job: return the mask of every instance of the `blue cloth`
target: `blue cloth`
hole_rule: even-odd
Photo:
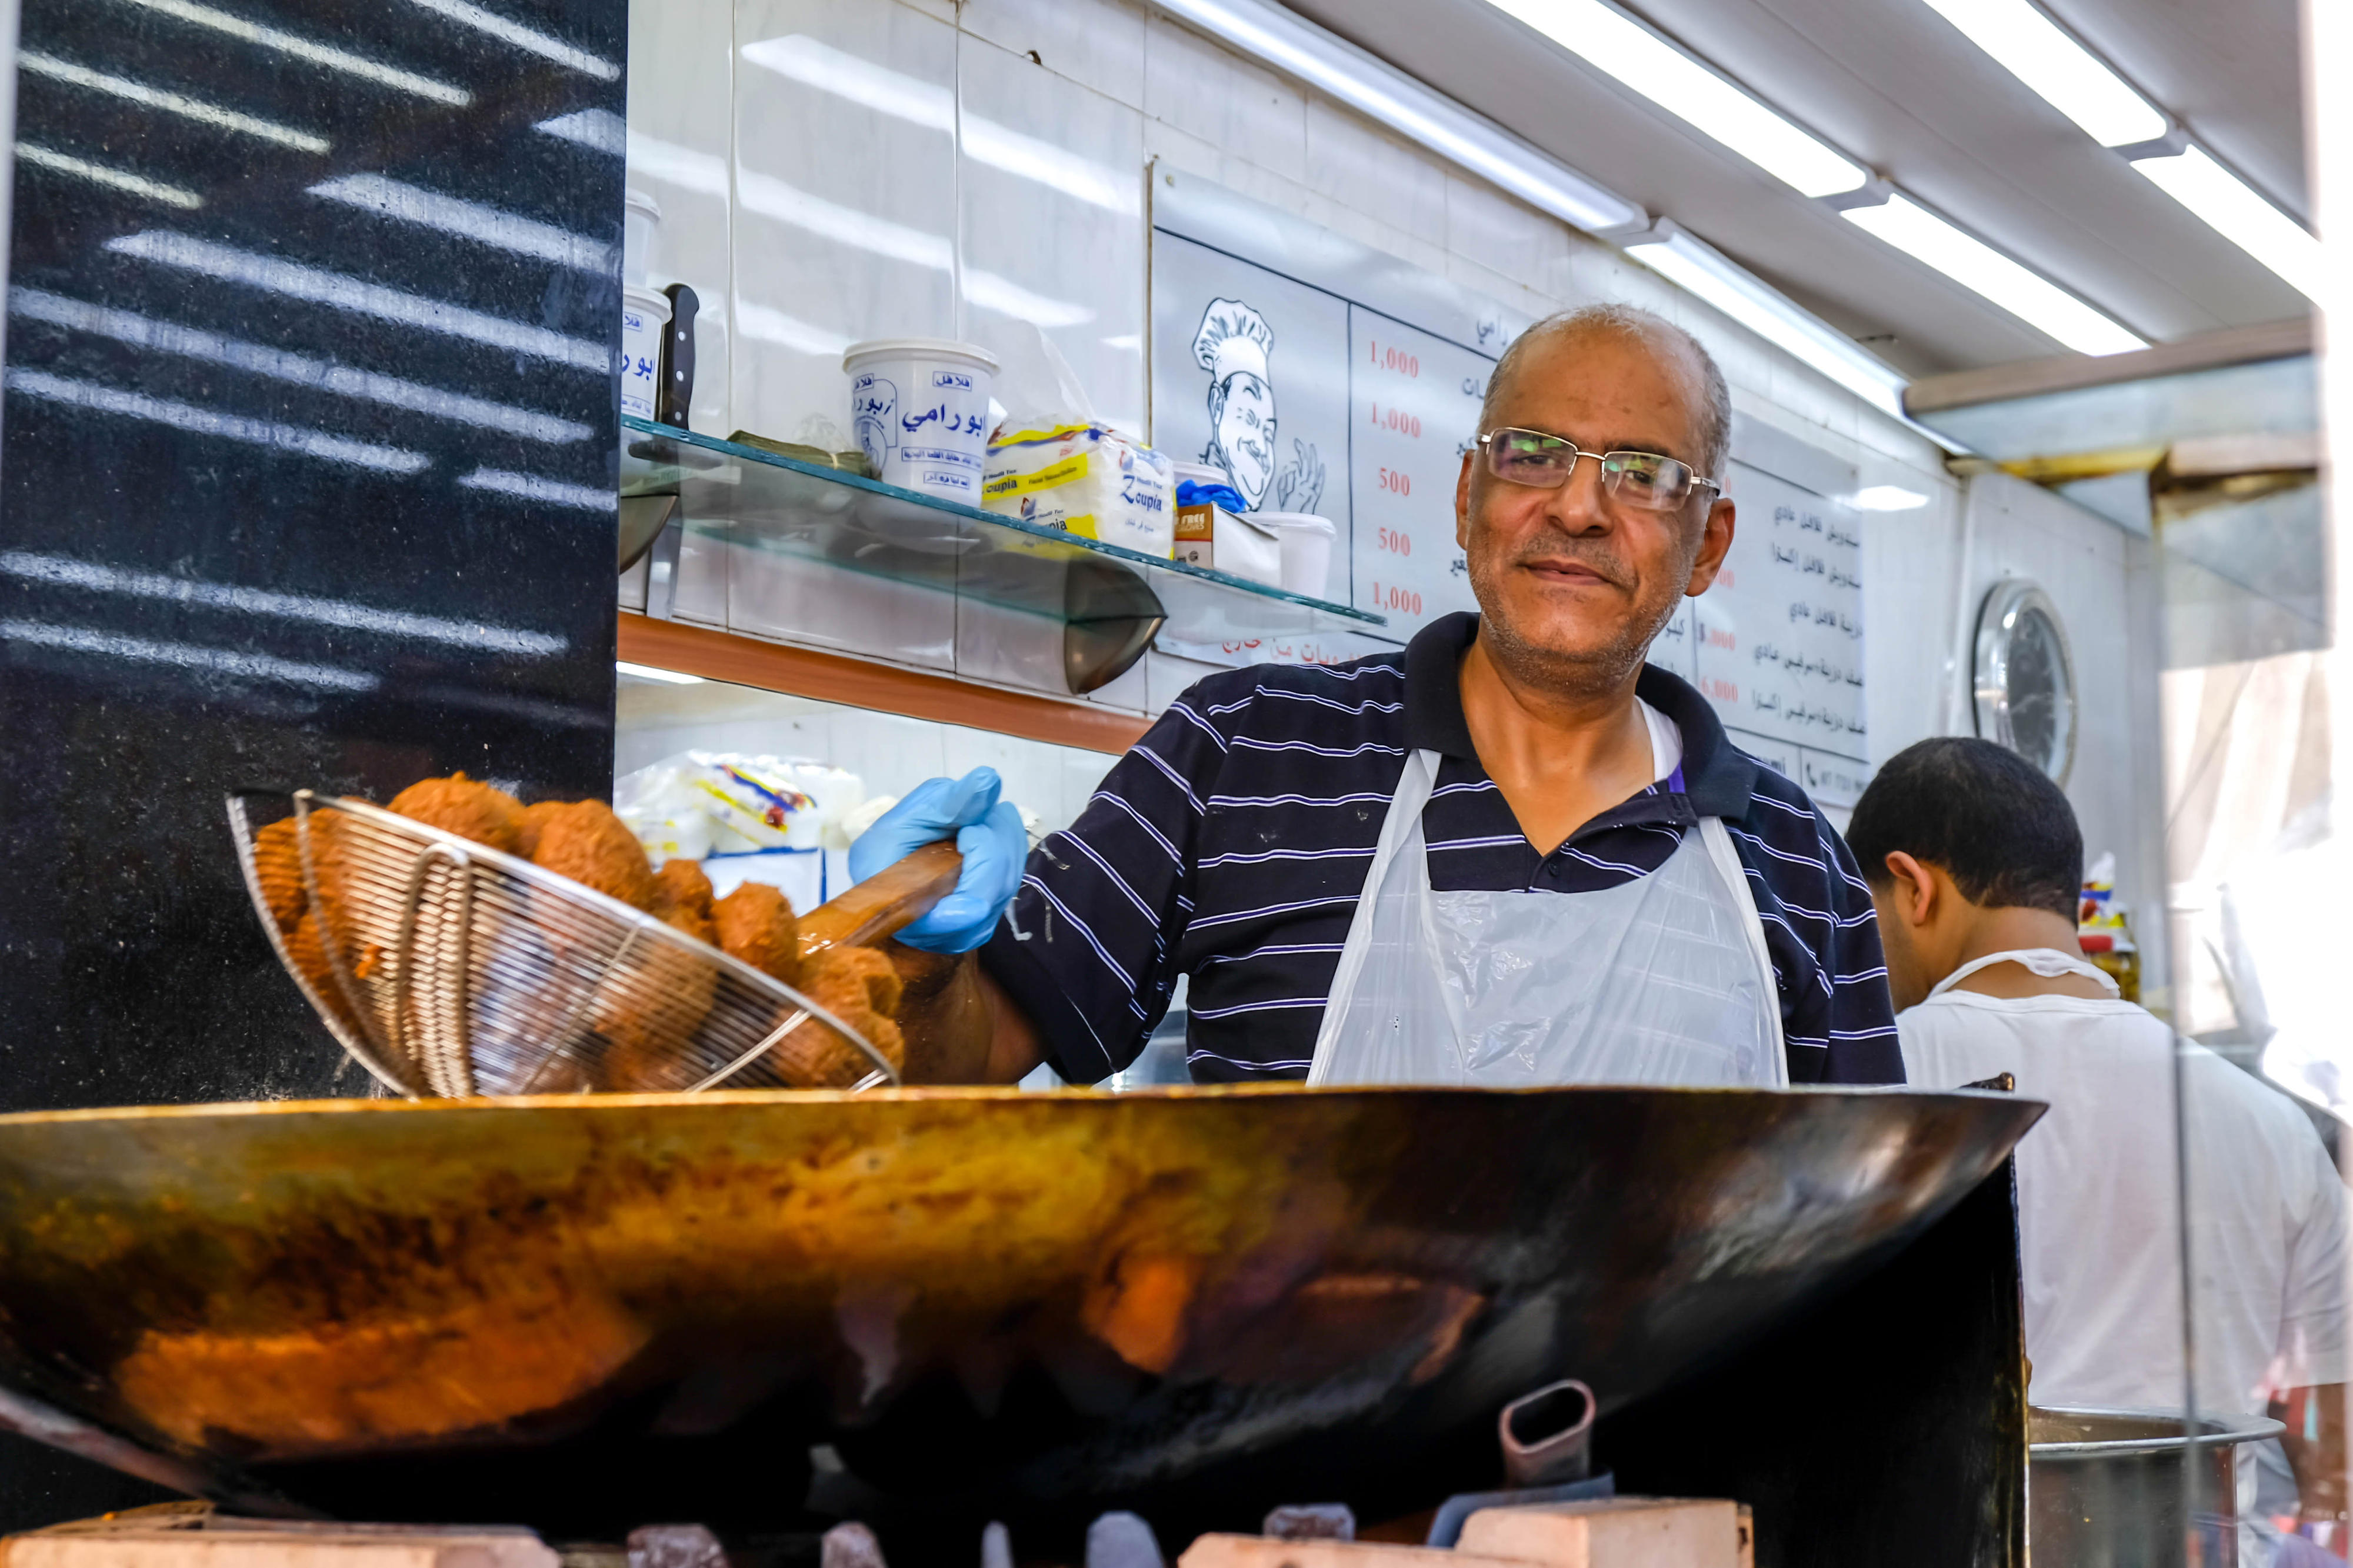
[[[1214,504],[1232,513],[1240,514],[1250,510],[1249,503],[1242,495],[1229,485],[1183,480],[1177,484],[1177,504],[1180,508],[1207,503]]]
[[[852,844],[848,857],[852,882],[862,881],[927,844],[953,837],[965,860],[956,887],[926,914],[895,934],[901,942],[927,952],[952,953],[972,951],[987,942],[1019,887],[1029,847],[1018,807],[1000,799],[1002,781],[994,769],[981,766],[957,780],[934,777],[911,791]]]

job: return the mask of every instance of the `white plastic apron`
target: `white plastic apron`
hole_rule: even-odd
[[[1440,761],[1435,752],[1409,754],[1344,947],[1306,1080],[1312,1084],[1407,1083],[1500,1087],[1586,1084],[1784,1087],[1788,1081],[1778,1001],[1761,922],[1732,842],[1720,819],[1704,817],[1658,870],[1596,893],[1433,891],[1421,822]]]
[[[2047,947],[2025,950],[2010,950],[1987,954],[1961,965],[1938,982],[1928,994],[1929,999],[1941,994],[1960,981],[1986,968],[2003,963],[2017,963],[2042,978],[2053,978],[2067,973],[2080,973],[2099,983],[2112,998],[2121,998],[2120,987],[2114,978],[2082,957]]]

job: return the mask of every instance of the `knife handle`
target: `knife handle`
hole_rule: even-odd
[[[655,416],[656,421],[687,428],[695,377],[695,323],[700,301],[694,290],[684,283],[673,283],[662,290],[671,301],[671,318],[663,344]]]

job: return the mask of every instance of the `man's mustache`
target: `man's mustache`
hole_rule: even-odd
[[[1599,575],[1611,585],[1625,588],[1630,587],[1633,575],[1622,561],[1605,552],[1566,547],[1558,543],[1545,543],[1525,549],[1514,555],[1512,562],[1513,566],[1532,567],[1572,563]]]

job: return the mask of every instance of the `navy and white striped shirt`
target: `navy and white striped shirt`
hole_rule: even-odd
[[[1706,700],[1673,675],[1646,667],[1637,692],[1683,731],[1682,790],[1656,783],[1585,825],[1548,856],[1533,847],[1474,752],[1460,699],[1459,663],[1477,627],[1467,613],[1433,622],[1406,649],[1335,667],[1259,666],[1210,677],[1189,689],[1113,769],[1077,822],[1033,852],[1021,889],[983,956],[989,971],[1053,1044],[1055,1068],[1071,1081],[1096,1082],[1136,1058],[1182,974],[1189,977],[1188,1064],[1197,1081],[1258,1081],[1304,1077],[1345,936],[1409,750],[1439,752],[1443,762],[1423,819],[1431,883],[1439,890],[1592,891],[1655,871],[1705,815],[1723,818],[1749,879],[1776,973],[1792,1082],[1901,1083],[1905,1078],[1873,905],[1848,847],[1796,784],[1731,746]]]

